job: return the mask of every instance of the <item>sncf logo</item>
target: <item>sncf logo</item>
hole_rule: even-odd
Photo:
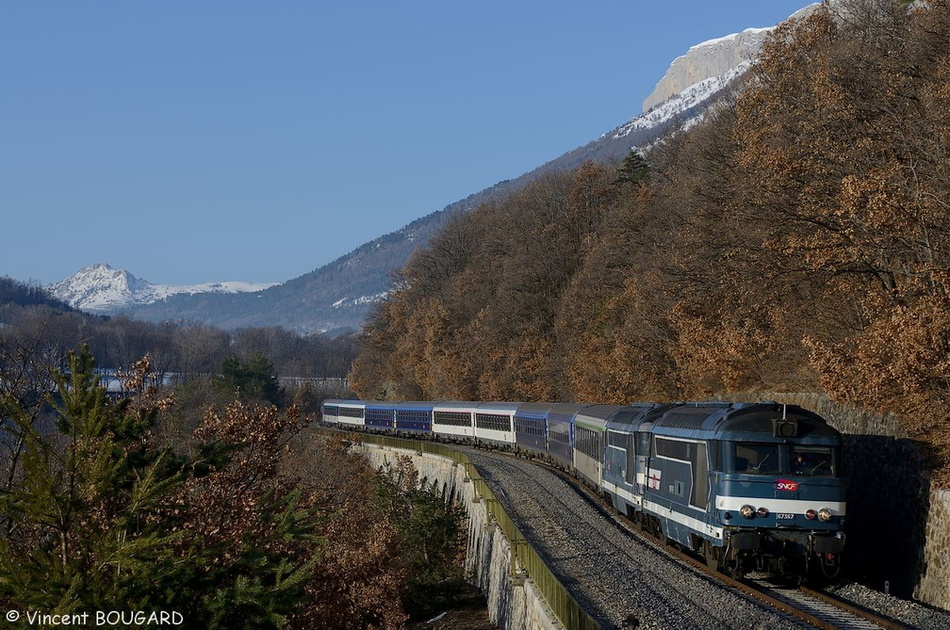
[[[778,479],[776,483],[776,489],[784,491],[794,491],[798,490],[799,485],[796,481]]]

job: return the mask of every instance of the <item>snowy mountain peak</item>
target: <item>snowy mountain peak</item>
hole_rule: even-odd
[[[49,287],[56,297],[81,310],[94,311],[113,311],[129,306],[151,303],[178,293],[230,293],[259,291],[271,287],[273,283],[224,282],[193,285],[157,285],[136,277],[127,271],[113,268],[105,263],[98,263],[83,268],[71,277]]]
[[[653,92],[643,103],[643,111],[646,112],[700,83],[735,73],[735,68],[745,68],[756,58],[765,40],[774,27],[767,28],[750,28],[741,32],[706,41],[693,46],[683,55],[674,59],[663,78],[656,85]],[[820,5],[812,4],[794,13],[789,19],[799,19]]]
[[[758,28],[701,43],[690,48],[685,55],[675,58],[664,76],[657,84],[653,92],[642,104],[645,112],[696,84],[733,71],[736,67],[746,66],[757,54],[771,29]]]

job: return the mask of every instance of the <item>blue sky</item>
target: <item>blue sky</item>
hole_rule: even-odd
[[[215,281],[281,282],[305,274],[365,243],[499,181],[513,178],[593,139],[641,113],[642,104],[673,59],[695,44],[752,27],[772,26],[810,2],[777,0],[732,0],[672,2],[524,0],[470,2],[288,1],[278,2],[166,1],[57,3],[33,0],[0,6],[0,203],[3,209],[0,275],[47,284],[66,278],[87,265],[102,261],[157,284],[187,284]]]

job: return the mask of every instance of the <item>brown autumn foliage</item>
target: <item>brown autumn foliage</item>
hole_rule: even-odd
[[[399,542],[391,520],[374,508],[373,493],[376,472],[370,469],[362,457],[348,452],[347,445],[338,439],[322,440],[314,436],[305,436],[284,460],[324,514],[338,516],[326,519],[321,535],[324,541],[322,554],[306,586],[308,605],[294,620],[293,627],[358,629],[365,628],[400,628],[407,619],[401,600],[405,587],[406,573],[399,559]]]
[[[824,391],[837,400],[898,415],[911,436],[939,446],[938,484],[950,482],[950,190],[950,9],[946,0],[910,4],[885,0],[845,0],[776,29],[736,97],[724,100],[706,120],[649,151],[650,173],[644,180],[610,167],[587,164],[575,172],[544,177],[507,200],[460,217],[408,265],[401,288],[370,318],[350,380],[357,392],[366,397],[605,401],[658,400],[768,391]]]
[[[306,455],[307,467],[300,466],[301,456],[292,452],[290,443],[305,425],[294,408],[282,413],[276,407],[235,401],[222,410],[210,408],[194,435],[199,444],[212,444],[229,455],[225,464],[188,479],[179,490],[175,503],[188,506],[179,525],[186,535],[179,539],[180,555],[186,555],[186,548],[198,539],[204,548],[216,550],[203,569],[212,574],[230,571],[228,567],[252,548],[255,554],[283,559],[300,572],[304,593],[293,617],[283,626],[292,628],[389,629],[402,627],[407,618],[401,605],[405,575],[399,561],[399,544],[389,518],[373,508],[374,473],[360,456],[349,454],[343,441],[309,439]],[[293,510],[299,526],[313,530],[308,536],[287,532],[283,516]]]
[[[900,415],[911,435],[947,448],[950,411],[948,357],[950,346],[948,283],[950,231],[947,144],[947,65],[950,60],[948,5],[944,2],[925,3],[908,10],[894,3],[861,1],[849,4],[840,19],[825,10],[779,31],[748,89],[738,101],[736,135],[741,174],[756,187],[737,198],[767,231],[763,242],[775,271],[813,286],[806,294],[819,324],[794,336],[810,351],[810,365],[819,372],[819,384],[837,399]]]

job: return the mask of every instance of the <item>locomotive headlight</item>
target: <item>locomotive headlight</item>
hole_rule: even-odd
[[[756,515],[760,518],[765,518],[769,515],[769,511],[768,509],[763,507],[759,507],[756,511]]]
[[[826,508],[823,508],[818,511],[818,519],[822,522],[829,522],[832,517],[832,513],[830,509]]]
[[[805,517],[810,520],[814,520],[816,518],[817,514],[815,510],[811,509],[810,509],[805,512]]]
[[[740,513],[743,518],[750,519],[754,517],[756,512],[754,507],[750,505],[743,505],[740,509]]]

